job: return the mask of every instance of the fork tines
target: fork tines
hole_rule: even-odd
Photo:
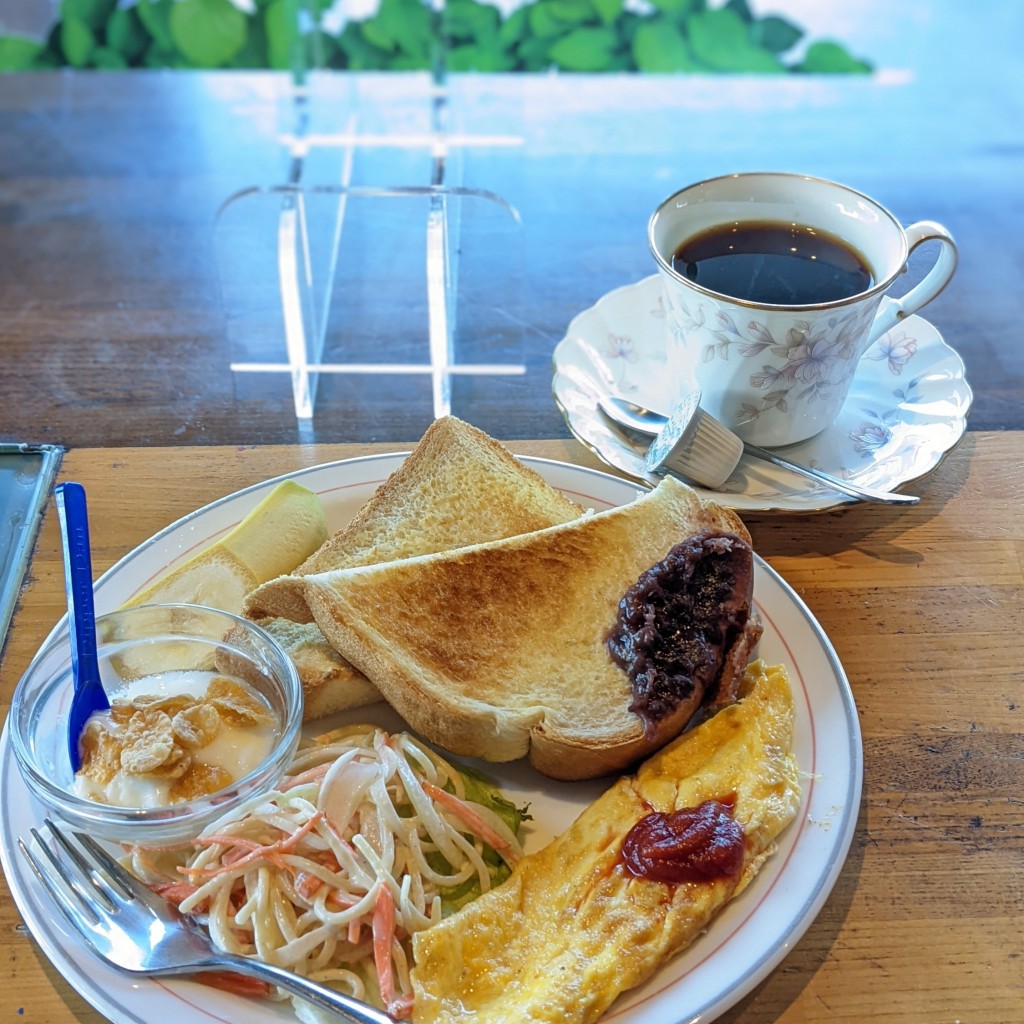
[[[91,926],[99,925],[102,913],[114,913],[119,903],[137,898],[125,872],[90,836],[77,832],[65,833],[49,817],[43,822],[53,841],[51,845],[36,828],[30,828],[30,836],[42,856],[34,852],[32,847],[19,837],[18,845],[38,879],[73,926],[80,930],[83,926],[83,915]]]

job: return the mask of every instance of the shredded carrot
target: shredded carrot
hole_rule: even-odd
[[[297,870],[294,874],[294,885],[296,892],[306,900],[311,899],[316,892],[323,886],[324,882],[317,875],[307,872]]]
[[[236,882],[234,887],[229,895],[229,904],[231,908],[233,917],[238,914],[248,901],[248,895],[244,886]],[[252,932],[251,927],[247,931]]]
[[[326,897],[326,902],[339,909],[343,910],[348,909],[353,906],[359,901],[355,898],[344,894],[335,889]]]
[[[377,892],[372,919],[373,952],[380,993],[385,1005],[389,1006],[395,999],[395,991],[391,950],[395,929],[395,906],[392,892],[387,885],[381,884]]]
[[[326,775],[332,764],[329,762],[311,768],[302,772],[297,775],[286,778],[278,788],[280,791],[284,792],[296,786],[321,779]]]
[[[270,984],[264,981],[229,971],[211,971],[195,975],[196,980],[208,985],[237,995],[259,997],[266,997],[270,994],[271,988]]]
[[[293,875],[294,885],[297,893],[305,899],[311,900],[314,896],[326,883],[318,876],[312,873],[300,870],[289,864],[278,865]],[[356,904],[357,898],[339,892],[335,887],[326,895],[326,902],[336,909],[345,910]],[[340,866],[332,854],[327,856],[328,868],[335,871],[341,871]],[[325,858],[311,858],[322,862]]]
[[[249,839],[245,837],[228,834],[215,834],[208,836],[200,836],[195,839],[195,845],[204,846],[217,845],[217,844],[229,847],[235,847],[251,849],[258,848],[264,845],[255,840]]]
[[[149,887],[166,901],[177,907],[186,899],[198,892],[198,887],[188,882],[183,881],[158,884]],[[198,906],[193,912],[199,911]]]
[[[197,868],[183,867],[179,869],[183,873],[196,878],[211,878],[261,860],[269,861],[279,868],[287,870],[287,864],[281,860],[279,855],[291,852],[298,843],[317,826],[322,817],[321,813],[317,812],[304,824],[293,832],[270,844],[256,844],[243,856],[229,863],[224,863],[212,868]]]
[[[392,999],[387,1005],[387,1011],[390,1016],[397,1020],[407,1020],[411,1018],[412,1013],[414,1006],[414,998],[411,994]]]
[[[450,810],[472,831],[489,845],[509,863],[514,864],[519,858],[510,844],[465,801],[453,794],[429,782],[423,781],[423,789],[430,797]]]
[[[341,871],[341,867],[335,855],[329,849],[318,853],[314,853],[310,855],[310,859],[331,871],[336,873]]]
[[[251,847],[239,846],[231,847],[224,851],[220,858],[220,863],[226,866],[234,866],[251,852],[262,849],[264,844],[257,844]]]

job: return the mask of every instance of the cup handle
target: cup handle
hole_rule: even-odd
[[[908,257],[918,246],[927,241],[936,240],[940,242],[940,249],[935,263],[923,279],[901,297],[884,296],[870,332],[870,341],[875,340],[936,297],[950,280],[957,266],[958,258],[956,243],[946,228],[936,222],[920,221],[912,224],[904,229],[908,244]]]

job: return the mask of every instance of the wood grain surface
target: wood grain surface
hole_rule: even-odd
[[[728,1024],[863,1024],[1019,1024],[1024,1018],[1024,752],[1021,679],[1024,579],[1024,433],[971,433],[932,475],[914,486],[924,496],[920,506],[904,510],[859,506],[817,515],[746,515],[756,549],[802,596],[833,642],[851,682],[863,728],[865,783],[852,849],[829,900],[803,938],[764,982],[720,1019]],[[156,531],[198,506],[267,477],[330,460],[410,446],[327,445],[315,447],[78,449],[67,454],[61,475],[89,487],[96,574]],[[0,899],[0,958],[8,980],[0,989],[0,1020],[67,1024],[102,1020],[59,975],[27,932],[6,889]],[[4,712],[21,671],[64,609],[58,531],[52,509],[47,515],[0,666]],[[575,441],[510,443],[514,451],[596,465]]]

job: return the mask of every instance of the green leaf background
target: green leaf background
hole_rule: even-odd
[[[754,16],[746,0],[710,5],[708,0],[651,0],[648,14],[626,9],[624,0],[529,0],[504,18],[495,7],[480,0],[448,0],[443,12],[435,14],[423,0],[382,0],[375,14],[346,24],[336,36],[327,34],[320,22],[332,0],[256,0],[246,11],[225,0],[61,0],[58,20],[44,42],[0,35],[0,72],[69,67],[100,70],[138,67],[207,68],[269,68],[289,71],[299,80],[312,67],[360,70],[411,70],[432,68],[443,50],[448,69],[454,72],[542,71],[737,74],[865,74],[873,66],[835,40],[805,41],[803,29],[781,15]]]
[[[246,34],[246,15],[227,0],[177,0],[171,6],[169,19],[171,36],[178,51],[194,66],[202,68],[224,67],[244,45]]]

